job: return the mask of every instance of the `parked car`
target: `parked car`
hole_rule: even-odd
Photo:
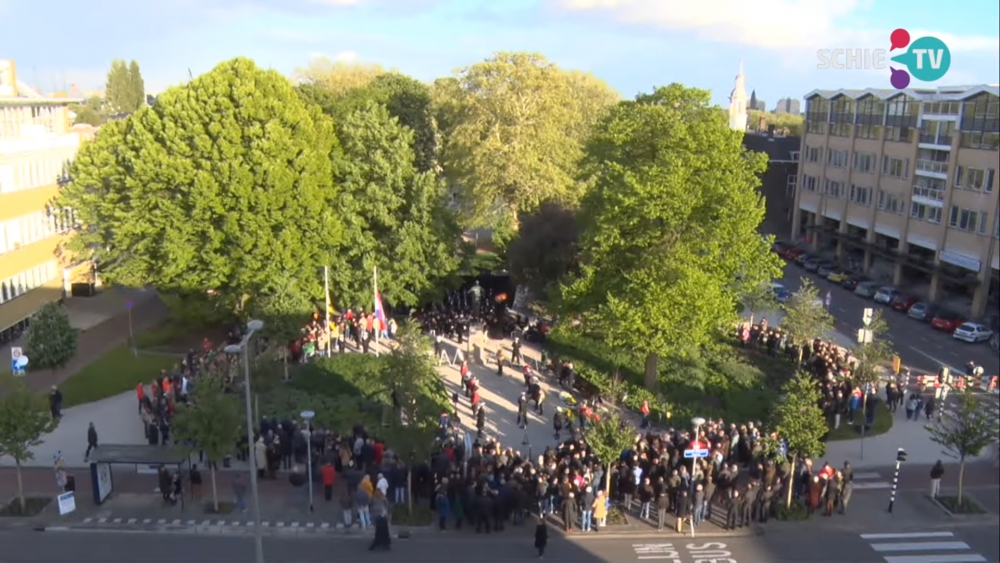
[[[804,266],[806,262],[815,259],[816,257],[807,253],[803,252],[794,257],[794,263],[799,266]]]
[[[803,264],[805,271],[810,272],[817,272],[818,268],[825,262],[821,259],[817,258],[814,258],[807,261]]]
[[[899,293],[893,299],[890,304],[891,308],[896,311],[907,313],[912,306],[917,303],[917,299],[912,296]]]
[[[931,326],[935,329],[949,333],[953,333],[958,327],[966,322],[966,319],[960,315],[952,311],[940,311],[931,319]]]
[[[773,289],[775,299],[777,302],[782,304],[788,301],[792,295],[791,291],[784,287],[783,287]]]
[[[850,274],[842,270],[838,269],[834,269],[834,270],[827,274],[827,280],[833,283],[840,284],[844,283],[850,276]]]
[[[789,248],[790,245],[786,242],[782,241],[775,241],[771,246],[771,250],[777,254],[782,255],[785,250]]]
[[[787,260],[793,261],[806,252],[802,249],[797,247],[787,247],[784,251],[781,256]]]
[[[864,276],[858,275],[850,275],[841,283],[842,287],[847,290],[851,291],[855,291],[858,285],[864,282],[868,281]]]
[[[934,306],[932,304],[924,302],[917,302],[910,306],[907,312],[908,316],[913,319],[924,322],[928,322],[932,320],[936,313]]]
[[[877,303],[887,305],[891,304],[899,292],[894,286],[883,286],[878,288],[873,297],[874,301]]]
[[[837,270],[837,265],[831,262],[821,262],[816,272],[820,277],[827,278],[832,273]]]
[[[987,341],[993,336],[993,331],[989,329],[986,325],[980,323],[966,322],[957,327],[953,333],[953,338],[964,342],[975,343]]]
[[[854,293],[859,296],[866,298],[872,298],[877,292],[879,288],[878,283],[873,281],[864,281],[857,284],[854,290]]]

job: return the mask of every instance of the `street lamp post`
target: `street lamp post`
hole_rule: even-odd
[[[307,473],[308,483],[309,505],[309,510],[312,514],[314,510],[313,495],[313,480],[312,469],[311,446],[311,420],[315,417],[315,413],[312,411],[304,411],[299,414],[306,421],[307,431],[306,439],[307,445]]]
[[[249,461],[250,480],[254,514],[254,528],[256,563],[264,563],[261,526],[260,508],[258,487],[251,399],[251,392],[248,345],[253,335],[264,327],[263,321],[257,320],[250,320],[247,324],[247,331],[240,343],[226,346],[224,350],[229,355],[242,355],[244,370],[244,387],[246,418],[246,425],[249,453],[248,457]]]
[[[691,537],[695,537],[695,532],[694,515],[696,507],[693,505],[695,497],[696,487],[696,472],[698,457],[692,457],[691,486],[691,490],[689,494],[689,498],[691,513]],[[706,421],[703,417],[694,417],[690,420],[694,428],[694,435],[693,440],[696,445],[701,446],[700,437],[700,427],[704,425]]]

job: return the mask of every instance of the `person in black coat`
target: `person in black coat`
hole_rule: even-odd
[[[389,526],[387,518],[383,515],[381,515],[375,518],[375,533],[373,541],[369,549],[372,551],[379,549],[387,551],[391,549],[391,537],[389,531]]]
[[[534,545],[538,553],[538,557],[539,559],[543,558],[545,549],[548,541],[548,528],[543,518],[539,516],[535,532],[535,538]]]

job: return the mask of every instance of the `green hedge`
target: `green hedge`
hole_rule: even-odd
[[[644,388],[645,358],[635,352],[610,346],[599,339],[559,327],[548,335],[546,347],[550,356],[572,361],[581,377],[596,386],[605,396],[627,394],[625,403],[628,408],[638,411],[643,401],[648,401],[655,422],[668,427],[673,419],[686,423],[692,416],[721,417],[736,422],[763,420],[782,383],[792,372],[791,365],[784,360],[754,353],[746,354],[723,342],[697,357],[668,356],[659,358],[658,391],[654,393]],[[614,390],[613,375],[617,370],[621,375],[620,389]]]

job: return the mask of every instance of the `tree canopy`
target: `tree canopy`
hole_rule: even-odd
[[[802,277],[799,290],[792,294],[784,306],[784,317],[781,322],[781,327],[791,338],[794,343],[801,345],[816,338],[826,337],[833,330],[833,317],[826,308],[818,290],[809,279]]]
[[[487,60],[459,70],[455,81],[438,81],[436,96],[444,118],[444,171],[463,203],[469,226],[490,227],[509,233],[516,230],[519,214],[531,212],[546,200],[573,201],[579,198],[580,188],[574,176],[576,164],[582,153],[581,141],[602,113],[601,109],[618,98],[604,83],[591,76],[565,72],[537,53],[498,53]]]
[[[332,61],[325,57],[318,57],[311,60],[307,67],[296,69],[295,75],[299,82],[319,86],[335,95],[340,95],[355,89],[366,87],[377,77],[387,72],[379,65],[337,60]]]
[[[330,261],[332,250],[342,239],[341,215],[335,211],[340,199],[334,185],[333,162],[336,140],[332,121],[317,108],[298,98],[289,82],[277,72],[260,70],[248,59],[237,58],[161,95],[156,106],[143,108],[127,119],[107,124],[93,141],[82,146],[70,170],[71,182],[60,194],[61,205],[74,208],[83,227],[71,238],[71,247],[100,263],[105,281],[136,287],[153,286],[164,291],[204,296],[209,291],[237,310],[249,296],[271,294],[276,281],[290,276],[307,295],[322,296],[322,279],[316,268]]]
[[[345,306],[358,305],[370,310],[372,306],[372,271],[377,265],[379,273],[379,289],[394,304],[416,305],[424,293],[438,288],[439,282],[457,269],[459,232],[453,213],[448,209],[444,187],[431,172],[420,173],[415,167],[412,144],[413,132],[390,115],[386,106],[371,101],[343,116],[335,128],[342,149],[335,156],[335,174],[342,191],[338,205],[345,225],[345,239],[331,268],[331,289]]]
[[[709,93],[675,84],[616,106],[597,128],[588,144],[583,169],[590,190],[581,205],[581,273],[562,286],[564,312],[579,316],[613,346],[628,346],[654,358],[667,353],[682,352],[714,341],[719,328],[734,320],[739,297],[738,277],[748,284],[764,284],[781,275],[778,260],[769,250],[770,242],[757,231],[764,214],[764,203],[757,191],[757,174],[766,166],[762,156],[743,150],[740,135],[731,131],[722,115],[709,104]],[[647,361],[647,386],[650,376],[656,367]]]
[[[8,456],[15,461],[17,478],[18,497],[23,511],[25,506],[25,502],[21,472],[21,464],[34,458],[33,448],[41,444],[44,435],[53,431],[57,427],[59,420],[51,416],[45,397],[33,392],[22,379],[6,376],[3,382],[4,388],[0,396],[0,457]]]
[[[105,101],[111,114],[131,114],[145,106],[145,86],[138,63],[133,59],[129,64],[120,59],[112,62],[111,68],[107,75],[105,94]]]
[[[964,491],[964,473],[967,459],[980,456],[983,450],[1000,440],[1000,404],[992,397],[982,397],[976,394],[972,386],[966,385],[958,396],[956,409],[944,409],[939,407],[937,420],[926,426],[931,440],[944,448],[944,453],[959,461],[959,473],[957,502],[960,507],[965,502]]]
[[[517,284],[526,286],[537,296],[547,298],[558,297],[558,284],[567,274],[576,272],[578,256],[579,223],[575,209],[556,202],[544,202],[536,211],[522,215],[517,234],[508,244],[506,250],[510,275]]]

